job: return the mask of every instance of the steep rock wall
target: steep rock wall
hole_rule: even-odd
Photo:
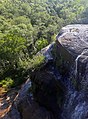
[[[87,70],[88,66],[87,67],[88,63],[88,25],[69,25],[67,26],[62,28],[60,32],[57,36],[56,45],[57,43],[57,53],[60,54],[56,56],[60,56],[59,55],[63,57],[65,62],[66,62],[67,65],[68,63],[68,68],[72,66],[72,68],[74,63],[74,71],[75,79],[77,83],[77,85],[80,90],[81,87],[81,90],[85,88],[84,87],[85,81],[88,82],[87,79],[88,81],[88,68]]]
[[[65,27],[62,28],[60,32],[57,36],[56,41],[56,53],[58,54],[57,57],[59,57],[58,60],[62,58],[63,60],[62,65],[64,61],[65,62],[64,65],[66,65],[68,67],[69,77],[68,79],[72,81],[75,87],[76,87],[75,90],[69,90],[67,93],[65,102],[63,108],[63,112],[62,114],[64,119],[87,119],[88,117],[88,83],[88,25],[82,25],[76,24],[78,25],[69,25]]]

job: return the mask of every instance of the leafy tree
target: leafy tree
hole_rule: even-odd
[[[43,58],[41,57],[37,60],[33,60],[37,58],[34,56],[37,52],[50,43],[55,40],[56,35],[62,27],[68,24],[75,23],[88,23],[88,13],[87,15],[88,9],[88,2],[85,0],[0,0],[0,72],[4,77],[5,75],[5,71],[10,71],[12,68],[16,70],[14,78],[20,77],[23,76],[23,72],[22,74],[23,68],[26,72],[27,67],[36,67],[40,62]],[[34,65],[31,65],[30,61],[32,61]],[[3,76],[1,75],[0,75],[1,78]],[[5,76],[4,79],[6,78]]]
[[[35,42],[35,46],[37,49],[37,51],[39,51],[47,45],[48,45],[48,44],[47,40],[43,38],[44,39],[40,39]]]
[[[26,48],[25,43],[26,42],[25,39],[20,36],[12,34],[6,34],[8,35],[4,36],[4,38],[0,40],[0,58],[1,64],[3,67],[2,68],[6,70],[7,69],[10,67],[15,68],[16,68],[19,61],[19,59],[24,57],[23,50]]]

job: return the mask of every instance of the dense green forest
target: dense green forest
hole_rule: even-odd
[[[0,0],[0,78],[1,82],[0,84],[6,87],[18,85],[24,81],[26,79],[27,75],[27,70],[29,69],[33,69],[37,67],[44,61],[44,57],[42,56],[36,56],[35,54],[44,47],[46,46],[55,40],[56,35],[62,27],[68,24],[81,23],[88,23],[88,9],[87,5],[86,0]]]

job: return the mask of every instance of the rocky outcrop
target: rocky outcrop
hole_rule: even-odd
[[[49,45],[40,51],[38,54],[40,53],[44,55],[45,57],[45,61],[46,61],[44,65],[39,68],[41,69],[36,70],[33,72],[32,73],[30,79],[31,77],[32,85],[32,89],[34,98],[38,104],[44,107],[52,113],[54,117],[54,119],[62,119],[61,114],[62,111],[61,108],[64,102],[64,96],[66,92],[66,88],[62,82],[62,78],[60,74],[56,68],[54,62],[54,58],[52,54],[52,53],[55,43],[53,43]]]
[[[12,106],[10,110],[6,116],[1,119],[54,119],[53,114],[45,108],[41,106],[34,100],[30,90],[31,86],[31,83],[29,79],[28,79],[26,83],[22,86],[22,88],[19,92],[19,93],[15,99]]]
[[[58,33],[57,40],[69,53],[75,57],[76,57],[82,53],[84,49],[88,49],[88,25],[69,25],[67,26],[62,28],[61,33],[60,31],[60,36]]]
[[[87,84],[88,80],[88,25],[69,25],[67,26],[62,28],[62,29],[58,35],[57,36],[57,41],[56,39],[57,46],[57,50],[58,54],[64,58],[64,60],[68,66],[72,66],[73,62],[75,66],[74,72],[76,81],[77,81],[77,85],[79,85],[79,89],[83,89],[85,88],[85,84]]]
[[[45,56],[45,60],[46,60],[45,64],[38,69],[32,72],[31,77],[30,75],[31,80],[32,81],[28,80],[27,81],[23,86],[19,92],[16,98],[13,102],[13,104],[10,110],[6,116],[2,119],[62,119],[61,116],[61,112],[62,112],[61,108],[64,102],[64,93],[66,92],[64,84],[61,81],[62,78],[58,71],[55,67],[54,64],[54,60],[51,52],[52,52],[54,45],[54,43],[50,44],[50,45],[43,49],[39,53],[43,54]]]
[[[69,25],[61,29],[60,33],[57,36],[56,45],[57,51],[55,52],[59,55],[56,55],[60,58],[58,59],[62,59],[62,66],[64,63],[64,66],[68,67],[69,77],[68,79],[70,80],[73,79],[73,84],[77,85],[76,86],[76,89],[72,91],[73,90],[69,90],[66,96],[66,99],[63,108],[63,112],[62,114],[64,119],[87,119],[88,117],[88,100],[87,102],[88,94],[88,60],[88,25],[81,25],[77,24],[79,25]]]
[[[61,110],[62,112],[61,108],[64,102],[64,96],[66,92],[65,88],[61,81],[60,81],[61,79],[58,80],[55,76],[54,69],[55,71],[55,67],[53,66],[53,62],[49,62],[39,70],[34,72],[34,75],[33,73],[31,78],[32,80],[32,85],[34,98],[38,104],[44,107],[50,111],[54,116],[55,119],[61,119]],[[61,78],[60,75],[57,77]]]
[[[60,33],[57,35],[56,42],[51,44],[45,48],[38,53],[42,53],[45,57],[46,61],[46,63],[37,70],[33,71],[31,77],[31,81],[29,80],[26,82],[22,88],[14,101],[12,106],[9,112],[3,119],[87,119],[88,117],[88,65],[88,25],[69,25],[61,29]]]

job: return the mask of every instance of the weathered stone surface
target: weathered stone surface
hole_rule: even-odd
[[[21,90],[20,90],[18,95],[14,101],[12,106],[10,110],[6,116],[2,118],[5,119],[54,119],[53,116],[53,114],[43,107],[39,106],[40,105],[36,102],[34,100],[31,93],[30,92],[30,88],[31,84],[30,80],[27,80],[27,81],[23,86]]]
[[[56,41],[59,52],[59,55],[62,55],[65,61],[67,61],[70,65],[71,66],[73,62],[75,65],[75,71],[74,69],[75,76],[77,80],[77,83],[81,85],[79,87],[82,89],[85,82],[85,81],[88,82],[87,79],[88,81],[88,25],[81,25],[77,24],[79,25],[69,25],[65,27],[62,28],[61,32],[57,35],[57,39]]]
[[[80,92],[75,91],[74,93],[69,93],[66,98],[67,98],[65,104],[64,105],[63,114],[62,114],[64,119],[88,119],[88,93]]]
[[[88,84],[88,25],[82,25],[76,24],[78,25],[69,25],[61,29],[60,33],[57,36],[56,45],[57,43],[57,52],[56,52],[58,57],[64,59],[65,63],[65,66],[68,62],[68,69],[71,68],[69,71],[71,71],[73,72],[71,76],[69,77],[73,77],[74,81],[73,79],[74,83],[76,81],[77,86],[76,84],[78,90],[71,91],[73,90],[68,91],[65,102],[63,108],[63,112],[62,114],[64,119],[87,119],[88,117]],[[74,70],[71,70],[72,68]]]
[[[35,71],[34,72],[31,77],[32,84],[32,88],[31,85],[31,83],[29,79],[23,86],[21,90],[20,90],[18,95],[14,101],[14,102],[10,110],[10,112],[2,119],[62,119],[61,116],[61,107],[63,102],[63,98],[65,90],[65,88],[61,81],[61,79],[60,74],[57,74],[57,69],[56,71],[54,66],[53,59],[51,52],[53,48],[54,44],[54,43],[51,44],[43,49],[38,53],[42,53],[46,58],[46,62],[39,70]],[[32,89],[32,93],[30,91],[30,86]],[[31,94],[33,93],[33,95]]]
[[[53,47],[54,43],[48,46],[39,52],[46,56],[46,64],[38,70],[33,73],[31,78],[32,82],[32,90],[34,95],[33,97],[30,91],[30,88],[31,84],[29,79],[20,91],[9,112],[4,119],[87,119],[88,117],[88,95],[87,90],[88,92],[88,58],[88,25],[69,25],[65,27],[64,27],[58,35],[57,37],[56,44],[56,50],[54,50],[56,57],[52,57],[51,51]],[[77,86],[80,90],[78,91],[74,88],[73,90],[73,85],[68,81],[71,77],[75,79],[73,81],[77,80]],[[60,72],[58,74],[57,66],[56,68],[54,60],[58,61],[58,68]],[[73,69],[72,71],[70,70]]]
[[[84,50],[84,49],[88,49],[88,25],[69,25],[67,26],[62,28],[61,32],[59,33],[62,34],[57,36],[57,41],[71,54],[75,57],[76,57],[81,54]]]
[[[65,89],[64,85],[62,84],[60,74],[57,79],[57,77],[55,77],[55,68],[53,64],[53,62],[49,62],[45,64],[46,65],[42,67],[37,71],[35,71],[32,75],[31,80],[32,78],[32,86],[33,90],[34,98],[39,104],[49,110],[54,114],[54,118],[57,119],[62,119],[61,116],[61,107],[63,103],[64,98],[64,94],[66,90]]]

